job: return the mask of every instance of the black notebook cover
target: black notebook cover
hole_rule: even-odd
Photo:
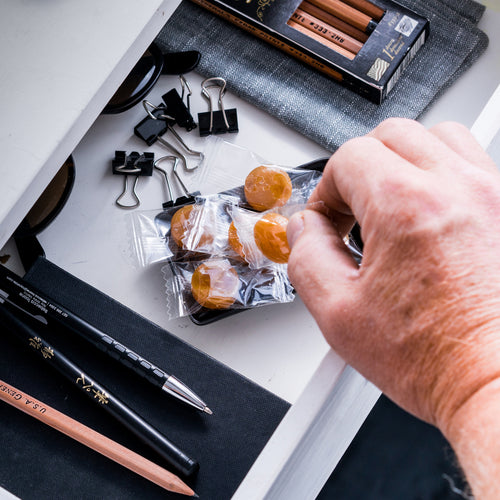
[[[215,414],[207,415],[177,401],[73,334],[55,330],[46,339],[132,408],[200,464],[200,470],[194,478],[184,480],[203,499],[228,500],[234,493],[288,409],[288,403],[196,349],[41,257],[24,278],[38,290],[99,328],[169,373],[176,375],[202,397]],[[170,493],[7,404],[0,402],[0,434],[2,438],[0,485],[23,500],[47,498],[95,499],[183,498],[177,494]],[[6,382],[163,466],[162,460],[121,425],[8,333],[1,330],[2,340],[0,378]]]

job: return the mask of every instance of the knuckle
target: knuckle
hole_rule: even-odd
[[[338,153],[343,154],[347,154],[349,155],[353,153],[362,149],[366,148],[366,146],[372,146],[376,141],[372,137],[368,136],[359,136],[361,137],[356,137],[348,140],[341,145],[337,151]]]
[[[445,135],[452,135],[459,132],[464,133],[470,133],[469,129],[464,125],[458,122],[450,121],[444,121],[433,126],[432,129],[435,132]]]
[[[375,128],[374,133],[376,137],[382,140],[394,137],[407,135],[418,129],[425,128],[421,124],[413,120],[405,118],[398,118],[395,117],[386,119]]]

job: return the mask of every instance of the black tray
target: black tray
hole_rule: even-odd
[[[204,308],[189,315],[190,319],[197,325],[206,325],[211,323],[244,311],[248,309],[243,308],[239,309],[217,310],[212,310]],[[295,167],[298,169],[307,170],[312,170],[322,172],[328,160],[329,159],[326,158],[320,159]],[[224,192],[222,194],[234,195],[244,199],[244,188],[243,186]]]

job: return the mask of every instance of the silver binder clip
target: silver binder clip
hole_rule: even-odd
[[[192,203],[194,203],[196,196],[200,195],[200,191],[189,192],[178,172],[177,168],[179,163],[179,158],[173,155],[169,155],[159,158],[154,165],[154,169],[161,173],[164,179],[169,198],[170,199],[162,204],[163,209],[169,208],[169,207],[182,205]],[[159,163],[165,161],[172,161],[172,172],[184,193],[184,195],[174,200],[171,187],[169,180],[167,171],[159,166]]]
[[[191,88],[190,87],[184,75],[180,75],[179,78],[180,78],[181,86],[181,98],[184,102],[185,94],[186,96],[186,106],[189,112],[190,112],[190,98],[192,94]],[[187,92],[186,94],[186,90],[187,88]]]
[[[141,204],[136,191],[137,184],[140,176],[152,176],[154,157],[154,153],[150,153],[146,152],[141,154],[135,151],[128,154],[124,151],[115,151],[115,156],[112,162],[112,173],[115,175],[123,175],[124,179],[122,192],[115,201],[115,204],[122,209],[132,209],[137,207]],[[128,184],[128,178],[130,174],[135,176],[130,195],[134,203],[128,205],[122,202],[123,198],[126,196],[129,189]]]
[[[119,207],[123,209],[132,209],[136,208],[140,205],[140,201],[136,192],[136,189],[139,177],[136,176],[133,183],[132,189],[130,194],[134,202],[133,204],[126,204],[121,201],[127,194],[128,190],[128,175],[124,175],[124,181],[123,190],[121,194],[117,198],[114,203]]]
[[[175,121],[174,118],[167,114],[167,109],[163,106],[156,106],[144,99],[143,104],[148,116],[139,123],[134,129],[134,133],[149,145],[151,145],[155,142],[158,141],[181,159],[186,170],[192,170],[198,168],[198,164],[192,167],[189,166],[185,155],[179,151],[179,149],[162,137],[168,130],[173,135],[188,155],[196,156],[202,160],[204,156],[202,152],[194,150],[187,145],[179,134],[175,130],[172,125]]]
[[[166,188],[168,193],[169,200],[162,204],[163,210],[174,205],[174,201],[170,184],[167,171],[162,168],[158,166],[159,163],[167,160],[169,161],[173,161],[174,167],[175,168],[179,160],[176,156],[168,155],[169,156],[164,156],[158,159],[154,164],[154,169],[161,173],[164,179]]]
[[[207,136],[212,134],[231,133],[238,131],[237,111],[234,107],[225,111],[223,100],[226,90],[226,81],[220,77],[212,77],[204,80],[201,85],[203,96],[207,98],[209,102],[209,112],[199,113],[198,117],[200,136]],[[215,111],[215,107],[212,101],[212,96],[209,89],[218,89],[218,96],[217,100],[219,109]]]

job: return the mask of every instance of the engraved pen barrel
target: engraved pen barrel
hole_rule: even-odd
[[[0,304],[0,316],[2,323],[11,333],[15,335],[27,346],[37,353],[42,359],[53,367],[76,387],[120,422],[156,452],[177,472],[187,477],[197,471],[199,467],[198,463],[187,455],[159,431],[141,418],[138,414],[96,381],[79,367],[43,339],[38,332],[24,321],[20,320],[5,304]]]
[[[138,374],[161,388],[168,378],[168,374],[156,366],[89,323],[62,306],[49,300],[39,292],[21,279],[10,277],[5,269],[0,269],[0,286],[5,288],[8,294],[9,301],[26,310],[43,318],[50,327],[51,322],[55,322],[77,334],[99,349],[133,370]],[[36,309],[32,306],[36,304]]]
[[[44,322],[50,326],[54,322],[75,333],[105,353],[164,391],[188,404],[193,406],[202,411],[206,409],[204,401],[186,386],[184,392],[172,391],[170,388],[172,376],[121,343],[62,306],[49,300],[43,295],[26,282],[10,273],[4,268],[0,266],[0,287],[4,288],[8,301],[16,305],[28,314]]]

